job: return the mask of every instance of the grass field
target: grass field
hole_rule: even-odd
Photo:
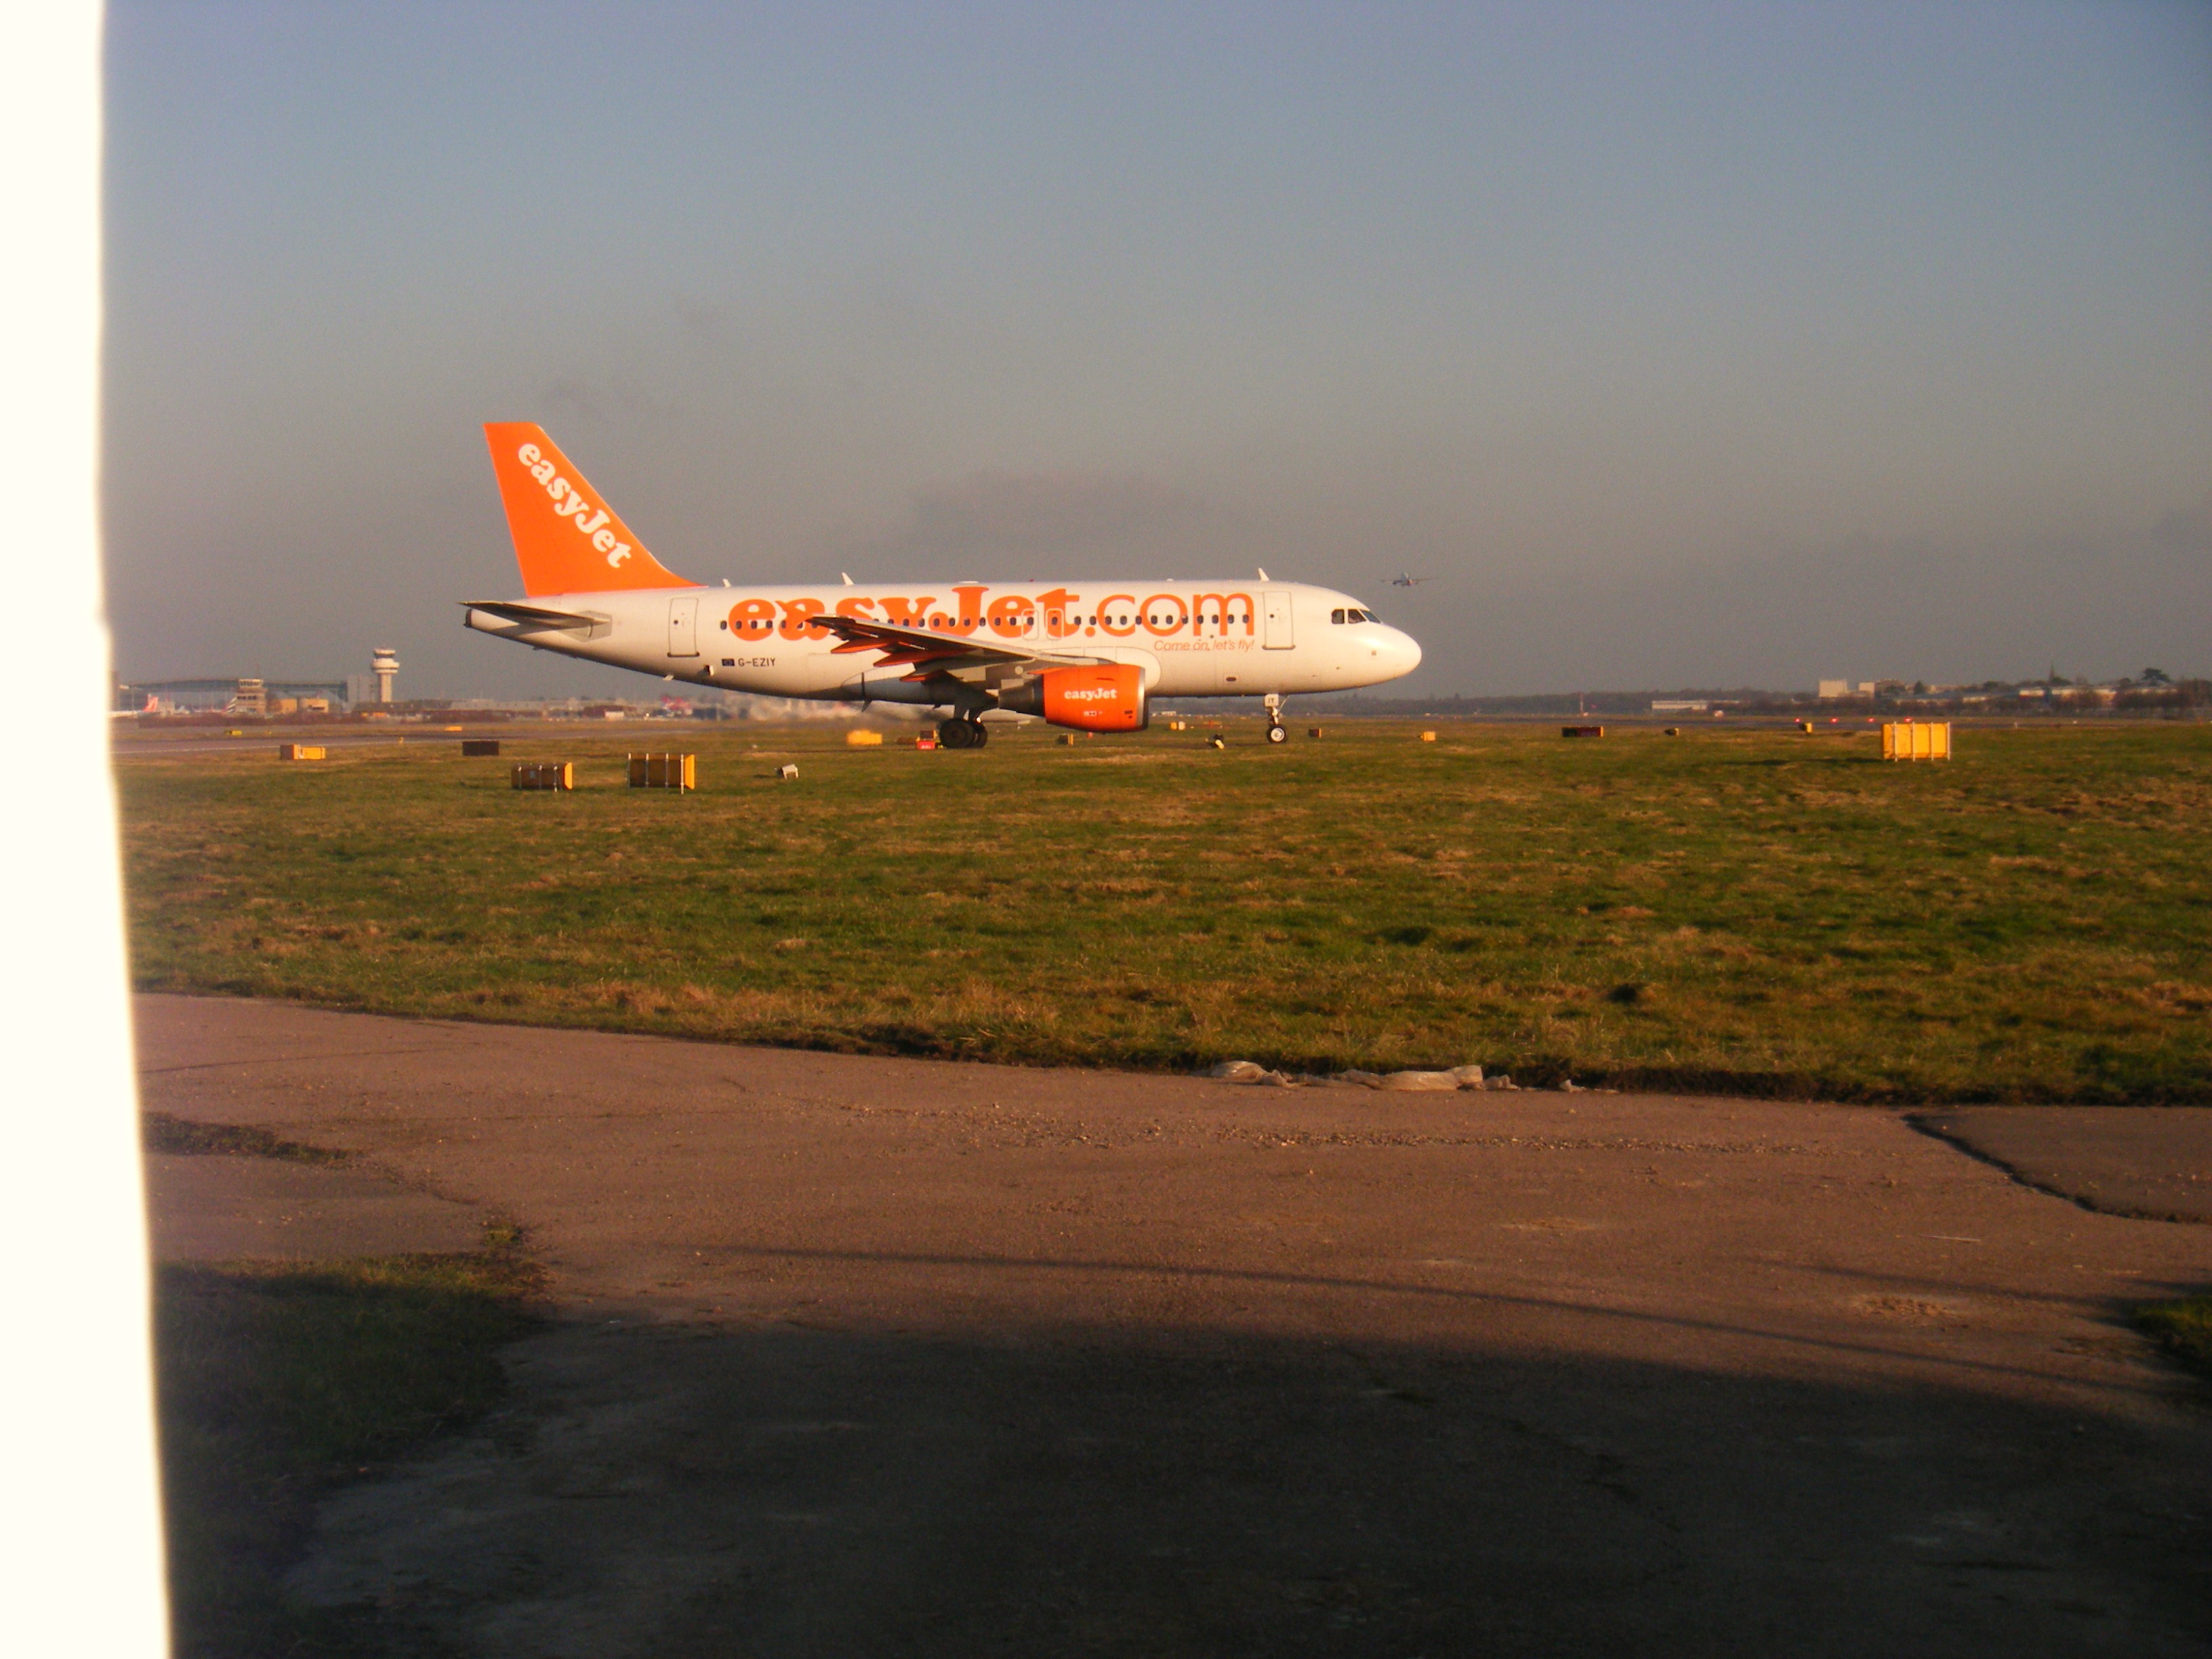
[[[2212,1382],[2212,1293],[2143,1307],[2136,1311],[2133,1322],[2141,1329],[2158,1340],[2178,1361]]]
[[[350,1009],[671,1032],[738,1041],[1048,1063],[1188,1068],[1235,1056],[1310,1070],[1480,1062],[1525,1083],[1559,1080],[1893,1101],[2199,1101],[2212,1097],[2212,726],[2148,724],[1960,730],[1955,763],[1885,765],[1873,738],[1704,729],[1563,742],[1556,730],[1446,725],[1429,744],[1406,722],[1330,722],[1324,738],[1269,750],[1244,719],[1221,752],[1168,731],[1060,746],[1042,729],[1002,733],[981,753],[846,749],[837,729],[667,726],[512,732],[501,760],[462,760],[456,738],[429,737],[286,765],[260,732],[232,752],[119,760],[135,973],[141,988],[283,997]],[[623,746],[696,748],[703,787],[688,797],[623,787]],[[574,795],[513,793],[506,768],[513,759],[576,759]]]

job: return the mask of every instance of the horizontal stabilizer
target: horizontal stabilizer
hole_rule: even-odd
[[[604,619],[587,615],[509,601],[464,601],[464,609],[484,611],[507,620],[526,625],[565,629],[590,629]]]

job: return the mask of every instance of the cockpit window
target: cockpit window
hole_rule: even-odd
[[[1330,618],[1332,624],[1342,625],[1347,621],[1347,611],[1342,608],[1332,611]]]

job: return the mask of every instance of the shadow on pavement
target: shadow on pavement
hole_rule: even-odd
[[[799,1329],[568,1323],[511,1348],[512,1397],[481,1431],[380,1481],[334,1496],[292,1589],[322,1608],[349,1608],[369,1650],[520,1655],[1187,1655],[2201,1653],[2212,1632],[2212,1439],[2202,1420],[2093,1417],[1953,1391],[1858,1389],[1642,1364],[1127,1331],[1058,1330],[1003,1342]]]

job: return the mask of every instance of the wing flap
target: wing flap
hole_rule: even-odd
[[[808,620],[840,640],[834,653],[877,651],[878,667],[908,666],[912,671],[902,678],[921,682],[940,673],[959,678],[998,670],[1088,665],[1102,660],[1095,657],[1051,652],[981,641],[926,629],[837,616],[817,615]]]

